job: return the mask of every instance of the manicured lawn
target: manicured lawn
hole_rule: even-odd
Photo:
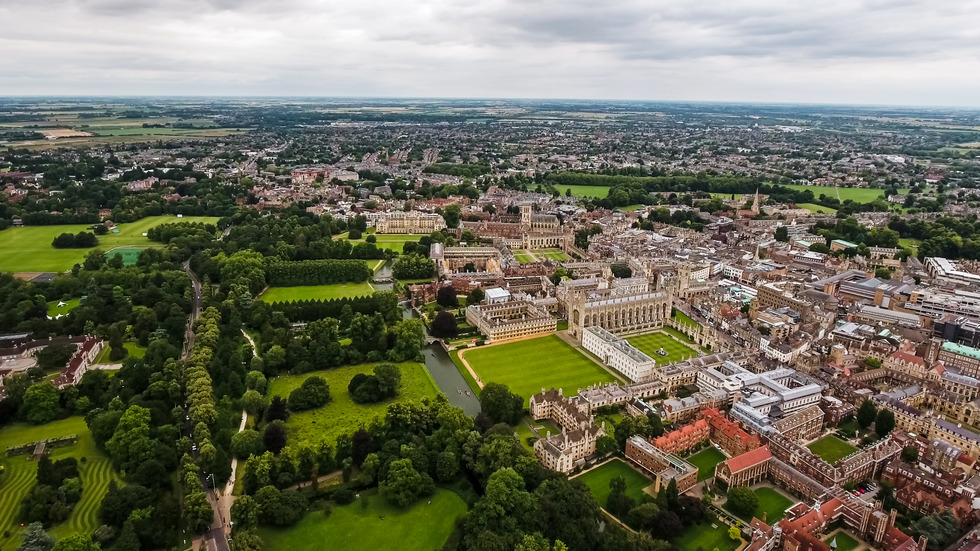
[[[710,446],[685,459],[692,464],[698,467],[698,483],[714,476],[716,465],[726,459],[725,455],[713,446]]]
[[[120,255],[125,266],[131,266],[136,264],[140,254],[144,248],[126,247],[117,247],[108,252],[107,253],[107,258],[112,258],[113,256]]]
[[[900,247],[909,248],[912,252],[916,252],[920,241],[914,238],[899,238],[898,243]]]
[[[845,532],[840,530],[823,541],[829,545],[836,537],[837,547],[836,546],[837,551],[851,551],[859,546],[860,542]]]
[[[607,499],[611,491],[609,485],[611,480],[619,476],[623,477],[626,483],[626,494],[639,504],[644,494],[643,489],[651,485],[653,481],[620,459],[615,459],[580,475],[574,479],[582,482],[587,486],[599,505],[605,508]]]
[[[76,233],[89,230],[89,225],[80,224],[76,225],[30,226],[9,228],[0,232],[0,271],[15,272],[59,272],[71,269],[74,264],[83,262],[86,255],[92,249],[55,249],[51,244],[55,237],[63,233]],[[194,222],[217,223],[218,217],[194,217],[186,216],[179,219],[173,216],[155,216],[143,218],[137,221],[118,225],[119,233],[111,233],[98,237],[98,248],[106,251],[118,247],[158,247],[163,245],[152,241],[142,235],[151,228],[164,223],[177,222]]]
[[[695,326],[699,325],[697,322],[679,310],[675,310],[673,316],[675,320],[682,324],[690,326]]]
[[[394,506],[375,492],[362,492],[360,498],[350,505],[334,508],[328,517],[318,510],[311,511],[297,524],[285,529],[262,528],[257,531],[264,543],[264,549],[299,551],[329,549],[336,551],[377,551],[396,548],[401,551],[428,551],[441,548],[452,533],[457,519],[466,514],[466,504],[459,496],[449,490],[438,489],[431,498],[423,498],[405,509]],[[369,505],[365,506],[360,501],[366,499]]]
[[[64,302],[64,306],[58,308],[59,300],[47,302],[48,308],[47,315],[53,318],[58,316],[59,314],[63,316],[79,305],[79,299],[72,299]]]
[[[494,346],[482,347],[461,351],[461,355],[479,376],[483,383],[496,382],[508,385],[511,391],[527,399],[544,388],[562,388],[566,396],[576,395],[578,389],[594,384],[615,381],[611,374],[556,336],[549,336]]]
[[[765,514],[767,524],[771,525],[782,518],[786,510],[796,502],[786,497],[777,491],[771,488],[758,488],[753,491],[758,498],[759,503],[751,516],[761,520]],[[726,501],[725,508],[737,516],[741,517],[729,509]],[[742,517],[747,522],[751,521],[751,517]]]
[[[593,197],[601,199],[607,197],[609,193],[609,187],[605,186],[573,185],[555,185],[555,188],[559,191],[562,196],[566,195],[567,190],[571,189],[571,195],[575,197]]]
[[[629,343],[648,355],[656,361],[658,365],[665,365],[670,363],[679,362],[696,355],[695,351],[689,347],[660,332],[656,332],[650,334],[633,337],[626,339]],[[662,348],[668,355],[662,356],[656,353]]]
[[[812,203],[797,203],[795,207],[802,209],[807,209],[813,213],[836,214],[837,210],[832,208],[826,207],[818,204]]]
[[[569,259],[568,256],[558,249],[545,249],[541,250],[535,250],[531,252],[540,259],[545,259],[557,261],[565,261]]]
[[[379,249],[388,249],[396,251],[400,253],[403,252],[404,244],[408,242],[417,242],[421,239],[422,235],[394,234],[380,234],[374,233],[377,240],[375,244]],[[360,243],[365,241],[363,238],[358,240],[351,240],[352,243]],[[374,229],[370,227],[369,232]]]
[[[520,263],[530,263],[535,262],[535,259],[524,250],[513,251],[516,260]]]
[[[741,544],[740,540],[730,540],[728,533],[728,525],[710,516],[702,525],[693,525],[687,528],[681,536],[670,542],[681,551],[696,551],[703,550],[734,551]],[[717,526],[712,529],[712,525]]]
[[[365,296],[373,294],[375,290],[368,281],[361,283],[349,283],[313,286],[271,287],[261,294],[259,299],[267,303],[282,302],[289,302],[305,300],[327,300],[350,297]]]
[[[452,350],[450,353],[450,357],[456,366],[461,375],[464,379],[475,396],[479,397],[480,388],[473,377],[463,364],[459,357],[459,350]]]
[[[811,451],[832,465],[841,459],[858,450],[857,448],[833,435],[829,435],[807,446]]]
[[[533,446],[527,442],[529,438],[538,438],[530,429],[527,424],[530,420],[526,418],[514,427],[515,434],[522,446],[527,450],[533,452]]]
[[[683,333],[671,327],[666,327],[666,326],[661,329],[661,331],[667,334],[677,338],[686,343],[691,344],[696,344],[693,339],[692,339]]]
[[[50,529],[49,533],[58,539],[74,533],[89,533],[98,528],[97,509],[108,489],[109,481],[121,479],[111,468],[111,462],[95,445],[82,417],[71,417],[67,419],[38,426],[21,423],[13,424],[0,431],[0,452],[10,446],[75,434],[79,439],[74,445],[54,450],[49,454],[53,461],[70,457],[77,457],[83,490],[80,501],[75,505],[68,520]],[[5,473],[0,478],[0,549],[15,549],[20,543],[22,532],[16,517],[20,510],[20,502],[34,485],[36,476],[36,462],[27,460],[27,455],[8,457],[4,452],[0,459],[0,464],[5,466]],[[1,536],[6,531],[10,532],[10,538]]]
[[[337,438],[345,433],[351,433],[362,427],[367,427],[377,417],[383,415],[391,403],[416,401],[422,398],[436,396],[439,391],[424,365],[412,362],[398,364],[402,373],[402,387],[397,398],[374,404],[355,404],[346,390],[352,378],[359,373],[373,373],[374,364],[350,366],[298,375],[277,377],[271,381],[268,393],[269,397],[277,395],[287,398],[292,390],[299,387],[306,378],[314,375],[324,378],[330,387],[331,402],[321,408],[292,414],[286,423],[287,430],[292,438],[311,438],[315,441],[325,440],[333,444]]]
[[[136,342],[125,342],[124,347],[129,353],[129,357],[142,358],[145,354],[145,348],[141,347]],[[122,360],[114,361],[109,358],[111,351],[111,347],[107,344],[98,355],[93,363],[98,364],[109,364],[122,362]]]
[[[884,198],[884,189],[850,188],[840,187],[839,190],[839,195],[841,202],[850,199],[856,202],[865,203],[871,202],[880,197]],[[783,186],[799,191],[809,190],[813,193],[814,197],[818,199],[822,195],[829,197],[838,198],[838,189],[828,186],[819,186],[794,184]],[[910,190],[906,188],[898,190],[900,194],[907,194]]]
[[[372,259],[370,260],[365,260],[365,263],[371,268],[373,272],[377,273],[379,271],[386,261],[383,259]]]

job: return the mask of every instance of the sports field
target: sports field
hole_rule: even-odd
[[[535,258],[526,252],[528,251],[521,250],[516,250],[512,252],[519,263],[530,263],[535,262]]]
[[[324,300],[371,295],[376,291],[368,282],[362,283],[349,283],[314,286],[271,287],[259,296],[260,300],[270,303],[279,302],[289,302],[305,300]]]
[[[714,476],[716,465],[726,459],[725,455],[713,446],[710,446],[687,458],[686,461],[698,467],[698,483]]]
[[[860,542],[841,529],[824,540],[825,543],[829,544],[836,539],[836,551],[851,551],[857,548],[860,544]]]
[[[127,247],[117,247],[107,252],[107,259],[117,255],[121,256],[125,266],[131,266],[136,264],[140,253],[142,252],[143,248]]]
[[[314,441],[325,440],[334,445],[337,437],[369,425],[378,416],[383,415],[391,403],[416,401],[424,397],[435,397],[439,391],[424,365],[412,362],[398,364],[402,373],[402,388],[396,398],[373,404],[355,404],[346,390],[352,378],[359,373],[372,373],[375,364],[366,364],[313,372],[300,375],[277,377],[270,382],[268,396],[278,395],[287,398],[290,392],[301,385],[306,378],[315,375],[325,379],[330,388],[331,401],[323,407],[290,415],[286,423],[287,430],[294,439],[297,435]]]
[[[110,460],[97,448],[82,417],[72,417],[39,426],[17,423],[0,430],[0,451],[10,446],[34,442],[44,439],[78,434],[78,440],[74,445],[52,451],[50,456],[53,461],[70,457],[79,458],[79,469],[83,489],[80,500],[74,507],[68,520],[48,530],[55,539],[78,533],[90,533],[98,528],[97,509],[108,489],[109,481],[121,479],[112,469]],[[0,465],[5,466],[5,472],[0,478],[0,549],[14,549],[18,547],[22,536],[21,527],[15,520],[20,510],[20,502],[34,485],[36,476],[36,462],[28,461],[26,455],[7,457],[4,453],[0,458]],[[9,532],[9,538],[2,535]],[[82,457],[86,458],[86,462],[81,462]]]
[[[575,197],[593,197],[601,199],[607,197],[609,193],[609,187],[605,186],[573,185],[555,185],[555,188],[559,191],[562,196],[566,196],[567,190],[571,189],[571,195]]]
[[[446,489],[437,489],[433,496],[420,498],[417,502],[406,508],[395,507],[373,490],[362,494],[353,504],[334,508],[328,517],[321,510],[314,510],[290,528],[260,528],[257,533],[263,541],[265,550],[316,551],[327,548],[337,551],[372,551],[390,549],[405,551],[428,551],[442,548],[455,528],[456,520],[467,513],[466,503],[456,494]],[[361,500],[369,500],[365,507]]]
[[[751,516],[762,520],[764,515],[768,524],[772,524],[781,519],[784,515],[786,510],[796,502],[788,498],[776,490],[769,488],[761,487],[763,488],[756,488],[754,492],[758,499],[758,505],[750,517],[744,517],[743,520],[747,522],[751,521]],[[736,514],[728,508],[727,501],[724,508],[733,514]]]
[[[562,388],[566,396],[576,395],[578,389],[594,384],[615,381],[611,374],[555,335],[545,337],[460,351],[460,357],[468,363],[479,376],[483,383],[494,382],[508,385],[511,391],[527,399],[544,388]]]
[[[819,198],[822,194],[830,197],[837,198],[839,193],[840,200],[843,201],[850,199],[856,202],[863,203],[871,202],[880,197],[884,198],[884,190],[880,189],[852,188],[837,188],[825,186],[802,185],[794,184],[783,186],[799,191],[803,191],[808,190],[812,192],[815,198]],[[900,189],[899,194],[907,194],[909,189]]]
[[[654,359],[659,366],[682,361],[696,355],[696,353],[692,348],[680,343],[662,332],[657,332],[628,338],[627,341],[634,346]],[[662,348],[668,354],[665,356],[660,355],[656,352]]]
[[[59,315],[65,316],[73,309],[79,305],[79,299],[73,299],[65,301],[56,300],[47,302],[48,308],[47,315],[53,318],[57,317]],[[64,302],[64,305],[60,307],[57,305],[61,302]]]
[[[841,459],[858,450],[857,448],[833,435],[829,435],[809,445],[808,448],[814,453],[819,456],[832,465]]]
[[[614,459],[604,464],[580,475],[574,479],[582,482],[587,486],[599,505],[604,508],[611,491],[609,485],[611,480],[617,477],[623,477],[626,483],[626,495],[632,498],[639,504],[644,494],[643,489],[653,484],[652,480],[631,467],[620,459]]]
[[[531,251],[536,257],[542,260],[547,259],[557,261],[565,261],[569,259],[568,256],[558,249],[542,249],[540,250],[535,250]]]
[[[713,517],[710,517],[701,524],[695,524],[688,527],[681,536],[670,542],[681,551],[704,551],[708,550],[727,551],[733,551],[741,545],[741,540],[731,540],[728,534],[729,526]]]
[[[91,249],[55,249],[51,244],[55,237],[63,233],[77,233],[89,230],[90,225],[80,224],[76,225],[30,226],[9,228],[0,232],[0,271],[15,272],[59,272],[71,269],[74,264],[83,262],[85,257]],[[119,233],[111,233],[98,237],[98,248],[106,251],[119,247],[159,247],[163,244],[153,242],[142,235],[154,226],[171,222],[192,222],[217,223],[218,217],[195,217],[155,216],[143,218],[135,222],[118,225]]]

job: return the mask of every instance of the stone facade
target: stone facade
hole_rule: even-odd
[[[446,227],[445,221],[441,215],[425,213],[414,211],[408,212],[390,211],[378,217],[375,223],[376,233],[381,234],[405,234],[428,235],[436,231],[440,231]]]

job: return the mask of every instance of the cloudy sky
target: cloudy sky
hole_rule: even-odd
[[[192,0],[0,0],[0,95],[267,95],[558,98],[797,102],[980,106],[980,0]]]

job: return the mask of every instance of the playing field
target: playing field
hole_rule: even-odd
[[[523,250],[512,251],[516,260],[520,263],[530,263],[535,262],[535,258]]]
[[[576,395],[578,389],[594,384],[615,381],[611,374],[555,335],[504,344],[460,351],[460,357],[470,365],[484,383],[495,382],[508,385],[511,391],[527,399],[544,388],[562,388],[566,396]]]
[[[880,189],[852,188],[837,188],[826,186],[800,185],[795,184],[783,186],[799,191],[810,190],[816,199],[823,195],[834,198],[838,198],[838,190],[840,200],[843,201],[850,199],[856,202],[863,203],[871,202],[878,198],[884,198],[884,190]],[[909,189],[900,189],[898,193],[903,194],[908,193]]]
[[[117,247],[107,252],[107,259],[117,255],[121,256],[123,261],[124,266],[131,266],[136,264],[140,253],[142,252],[143,248],[125,247]]]
[[[51,244],[55,237],[63,233],[77,233],[90,230],[88,225],[30,226],[9,228],[0,232],[0,271],[13,272],[59,272],[71,269],[74,264],[83,262],[85,257],[91,249],[55,249]],[[153,242],[142,235],[154,226],[171,222],[192,222],[217,223],[218,217],[192,217],[186,216],[179,219],[174,216],[156,216],[143,218],[135,222],[118,225],[119,233],[111,233],[98,237],[98,248],[106,251],[119,247],[159,247],[163,244]]]
[[[17,423],[0,430],[0,451],[8,447],[61,436],[78,435],[78,440],[74,445],[52,451],[50,456],[53,461],[70,457],[79,458],[79,469],[83,489],[80,501],[75,505],[68,520],[48,530],[51,535],[58,539],[74,533],[89,533],[98,528],[97,509],[108,489],[110,480],[120,481],[120,477],[112,470],[110,461],[95,445],[82,417],[72,417],[67,419],[39,426]],[[5,466],[5,473],[0,476],[0,549],[14,549],[19,546],[22,535],[20,524],[14,520],[20,511],[20,502],[34,485],[36,476],[36,462],[27,460],[27,455],[8,457],[4,453],[0,458],[0,465]],[[2,536],[9,531],[9,537]]]
[[[325,440],[333,444],[338,437],[346,433],[351,433],[362,427],[367,427],[376,417],[384,415],[389,405],[398,402],[413,402],[425,397],[434,397],[440,392],[423,364],[408,362],[399,364],[402,374],[402,388],[396,398],[374,404],[355,404],[346,390],[352,378],[359,373],[373,373],[374,364],[351,366],[293,376],[284,376],[273,379],[270,384],[268,396],[279,395],[286,399],[292,390],[299,387],[306,378],[316,375],[326,380],[330,388],[331,402],[320,408],[292,414],[286,423],[287,429],[292,438],[308,438],[314,441]]]
[[[568,256],[558,249],[543,249],[541,250],[535,250],[531,251],[536,257],[542,260],[546,259],[556,261],[565,261],[569,259]]]
[[[825,543],[829,544],[836,539],[836,551],[851,551],[857,548],[860,544],[860,542],[842,530],[840,530],[824,540]]]
[[[627,341],[634,346],[654,359],[659,366],[682,361],[696,355],[696,353],[692,348],[680,343],[669,336],[661,332],[657,332],[628,338]],[[656,353],[662,348],[667,354],[664,356]]]
[[[650,479],[619,459],[614,459],[604,464],[580,475],[574,479],[585,484],[601,507],[606,507],[606,503],[611,490],[609,486],[611,480],[617,477],[623,477],[626,483],[626,495],[632,498],[639,504],[644,494],[644,489],[654,483]]]
[[[305,300],[324,300],[371,295],[376,291],[369,282],[350,283],[314,286],[277,287],[271,287],[259,296],[260,300],[270,303],[279,302],[289,302]]]
[[[700,525],[695,524],[687,528],[681,536],[670,542],[681,551],[705,551],[709,550],[726,551],[733,551],[741,545],[741,540],[731,540],[728,534],[728,525],[711,516]]]
[[[829,435],[809,445],[808,448],[814,453],[819,456],[832,465],[841,459],[858,450],[857,448],[833,435]]]
[[[561,195],[565,195],[570,188],[572,197],[593,197],[601,199],[607,197],[609,193],[609,187],[605,186],[573,185],[555,185],[555,188],[559,191]]]
[[[725,455],[713,446],[710,446],[687,458],[686,461],[698,467],[698,483],[714,476],[716,465],[726,459]]]
[[[314,551],[329,549],[336,551],[376,551],[395,548],[401,551],[428,551],[442,548],[455,528],[456,520],[466,514],[466,504],[457,494],[445,489],[437,489],[433,496],[420,498],[416,503],[406,508],[396,507],[373,491],[363,492],[355,502],[346,506],[334,508],[328,517],[321,510],[313,510],[294,526],[282,529],[260,527],[258,534],[264,542],[264,548],[269,550]],[[361,501],[367,499],[369,504],[365,507]]]
[[[786,510],[796,502],[788,498],[776,490],[769,488],[761,487],[763,488],[756,488],[754,492],[758,499],[758,505],[750,517],[743,517],[743,521],[750,522],[752,516],[761,520],[765,516],[767,524],[772,524],[781,519],[784,515]],[[726,501],[725,509],[737,516],[742,517],[729,509]]]
[[[48,302],[48,308],[47,315],[50,317],[55,318],[60,315],[64,316],[73,309],[79,305],[79,299],[70,299],[72,300],[62,301],[57,300]],[[59,308],[58,304],[64,301],[64,305]]]

